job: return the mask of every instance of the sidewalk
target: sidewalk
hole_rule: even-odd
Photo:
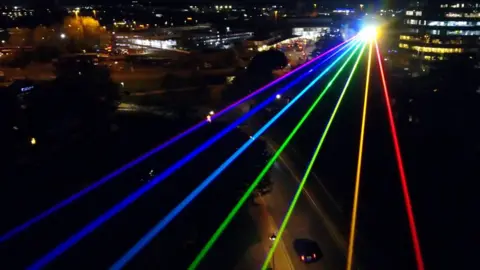
[[[257,198],[256,200],[257,206],[250,206],[249,211],[253,220],[257,226],[258,232],[261,237],[261,241],[257,244],[250,247],[245,254],[241,262],[236,266],[235,270],[245,270],[260,269],[271,247],[272,243],[269,238],[272,234],[277,232],[278,228],[275,223],[273,218],[267,210],[267,206],[265,200],[262,198]],[[272,268],[272,261],[274,264],[274,270],[295,270],[293,264],[286,248],[285,244],[282,240],[277,247],[271,263]]]

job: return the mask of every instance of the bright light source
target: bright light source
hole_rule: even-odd
[[[359,34],[360,38],[364,40],[368,40],[375,39],[377,34],[377,30],[375,26],[368,26],[364,28],[359,32]]]
[[[60,36],[61,39],[65,39],[66,36],[63,32]]]
[[[276,96],[276,99],[280,99],[281,97],[280,93],[279,95],[278,93]]]
[[[30,145],[35,145],[36,143],[36,139],[35,138],[31,138],[30,143],[32,144]]]
[[[210,115],[214,115],[214,111],[210,111],[209,113]]]
[[[269,238],[270,241],[275,241],[277,237],[278,236],[274,233],[275,234],[272,234]]]

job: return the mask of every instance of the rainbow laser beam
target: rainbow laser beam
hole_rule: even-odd
[[[28,267],[28,269],[38,269],[46,265],[77,243],[97,228],[131,204],[148,191],[168,177],[200,153],[209,147],[219,139],[234,129],[243,122],[271,102],[276,99],[276,94],[282,93],[294,85],[297,81],[293,81],[288,85],[257,106],[240,118],[218,133],[177,162],[161,173],[145,185],[141,187],[93,221],[88,224],[79,231],[38,260]],[[353,48],[352,46],[351,48],[342,54],[342,57]],[[323,63],[335,55],[334,53],[333,55],[323,61]],[[340,58],[334,61],[335,63],[339,61]],[[322,74],[326,73],[325,70]]]
[[[140,163],[155,154],[171,145],[209,123],[211,121],[205,120],[202,121],[187,129],[133,160],[114,171],[103,177],[94,183],[67,198],[22,224],[17,226],[0,236],[0,243],[7,241],[28,228],[67,206],[71,203],[81,198],[90,192],[102,186],[117,176]],[[211,120],[213,120],[221,116],[242,103],[250,99],[287,78],[292,75],[308,66],[316,61],[357,38],[355,36],[330,49],[294,70],[275,80],[235,102],[211,116]]]
[[[398,138],[393,114],[389,95],[382,62],[382,59],[377,41],[375,39],[375,44],[377,57],[381,78],[389,122],[391,130],[392,138],[395,150],[398,170],[399,170],[400,178],[404,200],[408,218],[410,230],[415,256],[417,266],[417,270],[425,270],[424,261],[422,255],[418,233],[416,227],[412,204],[411,202],[403,161],[401,154],[399,141]]]
[[[292,106],[319,80],[345,55],[349,51],[347,51],[328,67],[317,77],[311,82],[293,99],[272,118],[235,152],[198,186],[181,202],[162,219],[123,256],[109,269],[115,270],[121,269],[157,235],[184,209],[211,183],[236,159],[259,137]]]
[[[368,57],[367,70],[365,86],[365,90],[362,115],[361,128],[359,142],[359,147],[357,163],[355,184],[351,223],[350,228],[350,233],[348,249],[347,258],[347,270],[351,270],[353,265],[353,256],[355,236],[355,230],[357,217],[358,203],[360,185],[362,162],[364,141],[366,121],[368,99],[369,87],[371,72],[372,46],[373,42],[370,41]]]
[[[344,63],[329,82],[295,127],[264,168],[249,187],[245,193],[234,207],[202,249],[188,268],[188,270],[193,270],[197,268],[200,263],[233,219],[240,209],[248,199],[253,191],[269,170],[297,132],[321,100],[327,91],[343,70],[350,61],[354,54],[358,49],[360,45],[357,45],[355,51],[351,53]]]
[[[303,189],[307,179],[312,169],[318,155],[322,147],[326,137],[335,117],[338,110],[340,106],[344,96],[352,78],[357,68],[359,62],[364,51],[366,43],[362,47],[362,49],[358,56],[340,96],[331,115],[329,120],[312,157],[306,170],[299,186],[290,205],[285,217],[281,225],[276,238],[271,249],[270,249],[266,259],[263,264],[262,270],[266,270],[268,267],[273,255],[275,250],[279,243],[294,209]]]

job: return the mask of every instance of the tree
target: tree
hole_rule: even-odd
[[[106,33],[105,29],[101,27],[99,22],[91,17],[77,16],[75,17],[66,17],[64,21],[63,29],[65,34],[69,41],[70,49],[74,51],[84,50],[83,49],[87,50],[99,45],[101,38],[102,34]]]
[[[81,132],[82,134],[99,132],[109,128],[112,115],[118,105],[119,97],[119,86],[111,80],[110,73],[108,69],[85,63],[76,65],[72,63],[65,63],[59,68],[63,71],[57,74],[56,80],[37,89],[30,94],[25,98],[28,103],[28,113],[31,125],[32,132],[38,134],[44,134],[39,136],[47,136],[47,134],[65,134],[66,138],[74,130]]]
[[[8,44],[12,46],[23,46],[28,45],[31,37],[31,30],[29,29],[16,29],[10,33],[10,36],[8,40]]]
[[[37,26],[33,31],[33,42],[35,46],[37,46],[45,44],[50,40],[52,39],[52,33],[54,33],[53,29],[48,29],[47,27],[43,26]]]
[[[267,79],[272,79],[272,73],[274,70],[281,69],[285,68],[288,64],[288,60],[284,53],[280,51],[272,49],[258,54],[254,57],[250,63],[247,68],[247,73],[254,76],[261,77]]]
[[[225,102],[233,101],[244,96],[275,79],[274,71],[282,69],[288,64],[288,60],[283,52],[276,50],[271,50],[258,53],[252,60],[248,66],[246,72],[239,74],[233,81],[232,85],[228,86],[225,92]],[[266,95],[258,95],[255,100],[262,100]]]
[[[325,37],[315,43],[315,47],[316,47],[312,53],[314,56],[318,55],[339,44],[343,42],[343,39],[340,37],[335,36],[337,37]]]

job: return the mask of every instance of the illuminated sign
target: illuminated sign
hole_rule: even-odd
[[[25,87],[21,88],[21,92],[27,92],[33,89],[35,87],[33,86],[27,86],[29,87]]]

